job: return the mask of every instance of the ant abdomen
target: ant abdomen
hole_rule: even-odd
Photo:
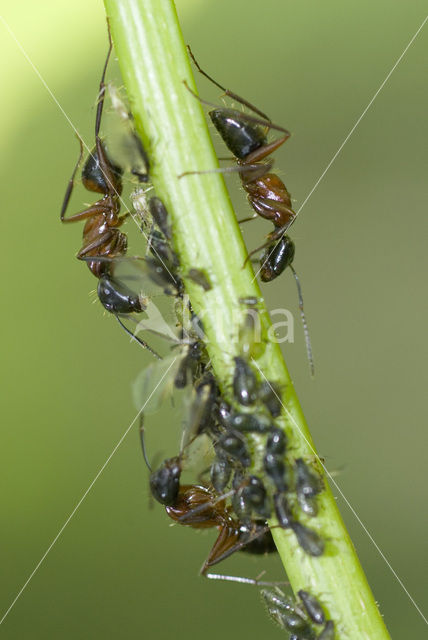
[[[261,266],[260,271],[261,280],[264,282],[269,282],[279,276],[286,268],[292,264],[295,253],[295,247],[294,243],[289,236],[283,235],[277,243],[269,246],[261,257],[260,262]]]
[[[118,314],[128,314],[134,312],[138,313],[146,310],[138,295],[121,282],[108,274],[104,274],[99,279],[97,291],[98,297],[105,309],[111,313]]]

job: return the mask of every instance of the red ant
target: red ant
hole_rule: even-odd
[[[202,103],[216,108],[208,113],[214,125],[226,144],[237,160],[237,167],[216,170],[220,172],[238,171],[244,188],[248,195],[248,200],[257,214],[273,223],[275,228],[268,236],[266,242],[249,253],[245,262],[254,254],[282,237],[297,217],[293,210],[290,194],[282,181],[277,175],[270,173],[274,160],[262,161],[280,147],[291,135],[288,130],[272,123],[269,117],[248,101],[219,84],[200,67],[188,45],[189,53],[198,71],[230,97],[247,107],[262,118],[257,118],[231,108],[219,107],[200,98],[185,84],[188,90]],[[283,136],[269,143],[267,141],[267,132],[270,128],[283,132]],[[180,177],[185,175],[205,173],[204,171],[183,172]],[[253,215],[239,222],[243,222],[254,219]]]

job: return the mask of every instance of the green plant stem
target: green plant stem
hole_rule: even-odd
[[[195,91],[194,81],[172,0],[104,0],[116,51],[136,125],[151,160],[151,179],[160,198],[164,201],[173,222],[174,245],[179,255],[184,276],[190,268],[204,269],[213,285],[207,293],[198,285],[184,277],[193,308],[203,320],[209,354],[217,377],[224,391],[230,389],[234,365],[233,358],[238,352],[238,328],[244,312],[238,301],[243,296],[261,296],[250,265],[241,268],[247,253],[222,177],[215,173],[176,178],[185,171],[218,167],[201,105],[183,85],[183,79]],[[327,543],[322,557],[311,557],[301,549],[291,531],[274,528],[272,532],[281,558],[294,591],[303,588],[320,597],[330,617],[336,622],[337,638],[381,640],[389,637],[324,475],[325,489],[318,498],[319,514],[316,518],[300,520],[318,532]],[[261,303],[260,312],[266,349],[256,361],[262,375],[280,384],[284,390],[282,400],[286,409],[279,421],[286,430],[293,447],[293,456],[316,460],[313,444],[279,347],[273,340],[269,316]],[[264,439],[253,437],[253,454],[260,464]],[[319,472],[324,473],[316,457]]]

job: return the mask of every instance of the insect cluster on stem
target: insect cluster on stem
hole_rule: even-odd
[[[323,482],[313,462],[294,455],[292,439],[285,433],[282,419],[284,390],[277,381],[262,378],[252,359],[264,348],[257,341],[253,319],[257,311],[258,298],[247,296],[235,301],[243,311],[230,385],[216,378],[204,339],[203,326],[185,296],[185,281],[190,279],[208,293],[213,287],[208,273],[195,267],[183,270],[174,247],[173,223],[162,200],[156,195],[147,196],[148,189],[136,190],[133,195],[134,215],[147,239],[147,251],[144,257],[126,257],[128,238],[120,228],[131,214],[120,214],[124,170],[112,161],[100,133],[106,90],[105,77],[112,46],[111,39],[101,78],[95,124],[95,147],[89,154],[82,171],[82,183],[87,190],[101,195],[100,199],[80,212],[66,217],[77,171],[83,156],[83,143],[79,137],[80,153],[67,188],[60,214],[61,222],[85,221],[82,247],[77,254],[98,280],[98,298],[103,306],[138,343],[159,360],[144,370],[137,383],[137,396],[146,393],[148,384],[164,376],[165,381],[152,405],[170,397],[177,389],[184,392],[185,420],[180,451],[153,469],[146,452],[144,417],[141,413],[141,441],[145,460],[150,471],[149,484],[153,498],[165,507],[166,515],[176,523],[196,529],[217,529],[217,537],[202,566],[201,573],[206,577],[267,586],[271,584],[250,578],[213,574],[211,568],[238,551],[259,555],[276,552],[271,530],[275,526],[289,531],[306,555],[318,557],[325,552],[325,541],[316,526],[317,497],[323,490]],[[257,116],[249,116],[229,108],[217,108],[209,115],[238,162],[236,167],[251,205],[257,214],[272,222],[274,229],[263,244],[248,255],[247,260],[258,250],[267,249],[262,259],[261,276],[263,281],[272,280],[290,265],[298,284],[302,315],[304,320],[300,286],[293,268],[294,244],[286,233],[296,216],[292,208],[290,195],[279,177],[271,172],[273,160],[264,160],[288,139],[289,132],[273,123],[258,109],[232,92],[225,90],[226,94],[250,108]],[[124,263],[133,263],[144,273],[145,283],[150,282],[181,310],[175,321],[180,330],[168,338],[174,342],[170,355],[163,358],[123,322],[147,312],[152,301],[146,291],[136,292],[117,272]],[[262,592],[271,616],[297,640],[316,637],[328,640],[334,637],[334,624],[326,620],[321,605],[306,591],[298,592],[304,606],[290,603],[279,591],[266,590]],[[131,126],[131,134],[146,170],[131,168],[130,173],[142,183],[149,183],[149,158]],[[189,482],[181,482],[183,470],[192,472],[192,454],[203,443],[205,469]],[[122,119],[132,126],[128,110],[112,90],[112,102]],[[269,143],[266,136],[270,128],[283,133],[280,138]],[[137,324],[159,335],[160,329],[141,321]],[[318,637],[312,627],[326,623]],[[255,438],[262,449],[262,455],[255,455]],[[219,87],[223,88],[201,69],[191,54],[199,70]],[[183,320],[186,311],[190,319],[188,324]],[[310,346],[304,319],[309,355]]]

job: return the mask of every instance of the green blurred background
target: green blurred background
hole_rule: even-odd
[[[426,25],[305,207],[291,233],[297,245],[295,265],[302,280],[317,372],[314,382],[309,378],[292,277],[286,274],[263,290],[270,307],[285,305],[296,313],[296,344],[285,346],[285,354],[319,451],[350,503],[417,603],[423,607],[426,590],[426,377],[426,255],[427,96],[426,52],[428,29]],[[59,207],[78,148],[72,129],[1,22],[2,118],[0,123],[3,227],[1,258],[4,283],[2,322],[1,573],[1,613],[5,612],[134,417],[130,389],[134,378],[151,359],[128,341],[89,295],[96,281],[74,257],[81,240],[81,225],[60,226]],[[268,622],[255,588],[207,581],[197,575],[215,535],[170,526],[162,508],[149,509],[147,479],[135,427],[124,441],[0,628],[4,638],[155,638],[286,637]],[[178,0],[177,7],[185,36],[203,66],[220,81],[249,99],[294,134],[276,156],[276,165],[299,207],[425,17],[426,2],[267,1],[252,4],[243,0]],[[106,34],[102,2],[47,0],[41,3],[2,3],[2,14],[65,111],[86,140],[91,140],[98,82],[106,50]],[[347,505],[339,498],[341,509],[393,638],[422,637],[427,627]],[[221,566],[223,572],[254,576],[266,568],[271,579],[282,579],[279,561],[235,556]],[[174,446],[174,414],[150,425],[152,452]],[[236,176],[228,179],[240,218],[249,212]],[[251,248],[270,227],[258,221],[244,231]],[[201,95],[216,100],[219,94],[198,77]],[[79,190],[71,210],[76,211],[88,196]]]

